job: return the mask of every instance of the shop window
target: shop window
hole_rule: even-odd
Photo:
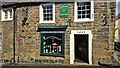
[[[55,19],[55,4],[51,3],[53,4],[49,4],[45,5],[47,4],[43,5],[40,5],[40,23],[54,23]]]
[[[75,15],[74,13],[75,17],[74,21],[76,22],[83,21],[93,21],[94,18],[93,17],[94,10],[93,12],[94,8],[93,4],[94,5],[93,1],[92,0],[91,2],[75,2],[75,11],[74,9]]]
[[[1,21],[4,21],[13,20],[13,10],[11,9],[4,9],[6,10],[1,10]]]
[[[45,55],[58,56],[64,56],[64,31],[42,31],[41,34],[41,55]]]

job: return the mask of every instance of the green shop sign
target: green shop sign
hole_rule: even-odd
[[[60,17],[64,17],[62,18],[68,17],[68,4],[60,4]]]

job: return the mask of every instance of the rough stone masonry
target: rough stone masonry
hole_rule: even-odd
[[[79,22],[67,23],[67,22],[70,18],[73,22],[74,20],[74,2],[66,2],[68,5],[68,17],[66,18],[60,18],[60,4],[62,4],[62,2],[60,3],[55,2],[55,23],[39,23],[39,5],[42,4],[47,4],[45,3],[34,3],[30,3],[23,6],[22,5],[23,3],[17,5],[21,5],[20,6],[16,8],[16,16],[15,14],[16,20],[16,36],[17,40],[15,44],[15,55],[16,63],[43,63],[57,64],[70,64],[70,38],[71,30],[91,30],[92,32],[93,37],[92,40],[92,58],[93,64],[98,64],[98,61],[103,60],[111,59],[112,58],[113,46],[114,33],[115,15],[115,2],[107,2],[107,23],[104,27],[102,24],[103,15],[104,7],[104,2],[94,2],[94,21],[88,22]],[[40,56],[41,37],[40,33],[37,28],[39,27],[37,26],[58,26],[61,25],[68,25],[68,26],[65,32],[65,46],[64,51],[65,49],[65,53],[64,57],[46,56]],[[1,21],[2,28],[3,40],[2,45],[3,43],[3,52],[2,59],[7,62],[13,62],[13,21]],[[27,25],[26,23],[23,27],[23,20],[24,18],[22,16],[22,10],[24,7],[28,7],[28,18],[26,21]],[[11,6],[7,6],[7,8],[2,8],[4,9],[8,9],[13,7]],[[12,5],[16,5],[18,4],[14,4]]]

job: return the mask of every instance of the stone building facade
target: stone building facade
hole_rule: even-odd
[[[6,4],[2,6],[2,10],[8,10],[14,7],[15,5],[15,13],[12,15],[16,17],[11,20],[1,20],[2,24],[3,46],[3,53],[2,57],[4,61],[9,62],[13,62],[15,57],[16,63],[31,63],[52,64],[75,64],[80,63],[93,64],[97,64],[102,60],[111,60],[112,56],[112,53],[114,49],[113,43],[114,39],[114,34],[115,14],[115,2],[100,2],[94,1],[96,2],[91,1],[93,2],[60,2],[62,3],[57,2],[53,3],[44,2],[40,2],[20,3]],[[83,8],[79,10],[76,8],[82,7],[84,6],[92,6],[87,8]],[[78,13],[80,12],[78,11],[83,11],[85,10],[87,14],[87,10],[91,10],[89,11],[88,12],[88,17],[84,12]],[[49,13],[47,17],[45,17],[45,13]],[[15,43],[14,45],[14,40],[12,39],[15,39]],[[82,16],[83,17],[76,17],[78,16]],[[14,26],[15,28],[15,33],[14,32]],[[14,48],[13,44],[14,46],[15,44],[15,50]],[[15,56],[14,55],[14,50],[15,52]],[[52,13],[52,15],[49,14]],[[2,14],[1,17],[3,17]],[[13,35],[15,34],[15,37]],[[53,6],[48,6],[51,5]],[[13,8],[12,11],[14,10]],[[14,25],[15,22],[15,26]]]
[[[119,25],[120,27],[120,15],[119,13],[116,17],[115,28],[115,42],[120,42],[120,33],[119,28],[120,30]]]

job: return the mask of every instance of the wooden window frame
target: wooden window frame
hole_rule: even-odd
[[[42,3],[39,7],[39,15],[40,21],[38,22],[43,23],[55,23],[55,3],[50,3],[50,4],[46,4],[42,5]],[[48,21],[44,21],[43,18],[43,7],[41,6],[47,6],[45,5],[50,5],[51,6],[52,5],[53,8],[52,9],[53,13],[52,11],[53,16],[52,19],[54,20],[50,21],[52,20]]]
[[[92,17],[88,18],[84,18],[78,19],[77,16],[78,16],[77,9],[77,2],[79,2],[78,0],[76,3],[75,1],[74,8],[74,22],[83,22],[90,21],[94,21],[94,1],[90,1],[91,5],[91,11],[90,16]]]
[[[41,54],[39,55],[44,56],[56,56],[63,57],[64,56],[64,52],[65,40],[65,32],[63,30],[61,34],[62,34],[62,45],[61,49],[62,53],[61,54],[51,53],[44,53],[44,51],[43,47],[44,49],[43,45],[44,47],[43,42],[43,34],[45,34],[41,32],[41,36],[40,34],[41,38],[41,44],[40,48],[41,48],[40,52]],[[60,32],[61,31],[57,31],[53,32],[55,31],[49,31],[55,33],[56,33],[56,34]],[[46,32],[46,31],[45,30],[45,32]],[[48,32],[48,34],[49,34],[49,33]]]
[[[13,9],[2,9],[1,12],[1,21],[9,21],[13,20],[13,13]],[[5,18],[5,11],[7,11],[7,18]],[[12,13],[9,12],[12,11]],[[12,16],[10,16],[11,14]]]

